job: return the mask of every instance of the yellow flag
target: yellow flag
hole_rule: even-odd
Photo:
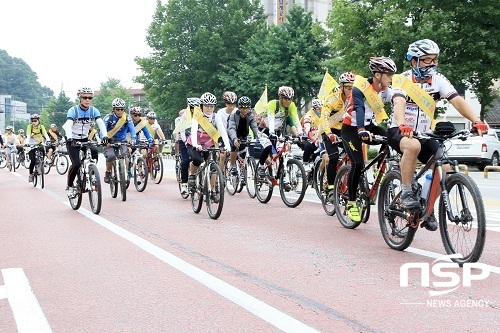
[[[333,77],[329,74],[327,70],[326,71],[318,94],[318,98],[324,101],[325,101],[327,96],[335,87],[339,86],[339,85]]]
[[[258,115],[259,114],[267,113],[268,100],[267,93],[267,84],[261,97],[257,103],[255,104],[254,109]]]

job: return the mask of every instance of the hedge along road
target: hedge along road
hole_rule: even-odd
[[[205,208],[198,214],[193,214],[189,202],[180,198],[176,182],[167,178],[159,185],[150,184],[142,194],[130,187],[126,202],[110,198],[109,187],[104,187],[103,210],[99,216],[89,213],[88,197],[83,199],[82,209],[77,212],[69,207],[64,193],[65,177],[51,172],[46,179],[46,189],[40,190],[28,185],[26,169],[20,169],[16,175],[0,169],[0,183],[3,191],[0,254],[0,269],[21,268],[52,331],[120,331],[261,332],[295,331],[350,332],[396,332],[469,330],[480,332],[496,332],[500,292],[499,265],[500,235],[496,232],[488,232],[486,246],[481,262],[488,265],[489,277],[471,281],[471,287],[463,286],[461,270],[454,269],[460,279],[456,289],[440,297],[430,296],[429,291],[444,291],[434,283],[451,280],[430,274],[430,287],[421,286],[419,271],[410,271],[408,287],[400,287],[400,267],[408,263],[425,263],[432,267],[434,259],[445,253],[438,234],[419,229],[411,249],[402,253],[389,249],[382,240],[375,215],[355,231],[342,228],[335,217],[327,217],[319,204],[307,201],[294,209],[286,208],[278,196],[265,205],[249,198],[244,192],[227,198],[221,218],[215,221],[208,218]],[[3,332],[16,332],[18,327],[8,296],[0,300],[0,326]],[[172,169],[174,160],[164,160],[167,169]],[[480,268],[473,271],[479,278]]]

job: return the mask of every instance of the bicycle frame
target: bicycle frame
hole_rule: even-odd
[[[265,165],[264,170],[268,170],[270,168],[274,168],[276,172],[273,173],[273,186],[278,185],[277,181],[283,171],[283,169],[289,159],[293,158],[290,151],[291,149],[291,144],[288,142],[289,138],[285,136],[283,140],[283,145],[276,155],[271,157],[271,163]]]

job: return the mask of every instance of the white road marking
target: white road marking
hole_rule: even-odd
[[[78,212],[100,225],[126,240],[130,242],[169,265],[192,278],[250,312],[281,330],[288,332],[318,332],[317,330],[274,308],[239,289],[214,276],[209,274],[138,236],[93,213],[86,209],[80,208]],[[70,203],[62,202],[68,205]]]
[[[5,284],[3,287],[7,298],[12,309],[16,324],[17,324],[18,332],[23,333],[40,332],[38,333],[52,332],[47,320],[30,286],[27,278],[22,268],[10,268],[1,270]],[[0,290],[0,299],[2,294]]]

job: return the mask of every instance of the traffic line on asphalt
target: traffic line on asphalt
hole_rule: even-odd
[[[443,256],[443,254],[433,252],[419,249],[411,247],[409,247],[404,251],[408,252],[436,259],[444,257]],[[500,267],[495,266],[487,264],[484,265],[487,265],[491,273],[493,273],[500,274]]]
[[[44,314],[32,290],[28,280],[22,268],[10,268],[8,269],[1,269],[5,285],[0,287],[0,299],[7,298],[13,312],[18,331],[22,333],[27,332],[33,332],[48,333],[52,331]]]
[[[204,285],[219,294],[281,330],[287,332],[320,332],[313,328],[280,311],[220,279],[192,265],[144,239],[83,208],[79,208],[78,212],[110,231],[135,245],[150,254],[183,273]],[[69,202],[62,202],[69,206]]]

